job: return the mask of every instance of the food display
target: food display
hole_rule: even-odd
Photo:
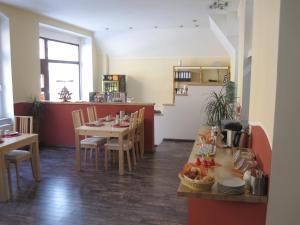
[[[213,137],[212,137],[210,132],[208,132],[204,134],[200,134],[199,137],[201,142],[204,143],[210,144],[214,144],[215,141]]]
[[[220,164],[216,163],[214,159],[214,158],[207,154],[208,155],[203,155],[196,158],[196,160],[195,165],[199,167],[199,166],[202,167],[200,166],[207,168],[212,168],[218,166],[220,166]]]
[[[211,155],[211,156],[216,154],[216,147],[214,145],[210,144],[202,144],[202,147],[201,145],[197,153],[199,155]]]
[[[220,134],[216,132],[211,128],[205,126],[198,131],[193,148],[188,161],[179,175],[180,185],[177,191],[179,196],[197,197],[206,199],[223,200],[229,200],[245,202],[267,202],[267,178],[260,169],[254,153],[251,148],[222,148],[222,142]],[[212,151],[213,148],[215,152]]]
[[[199,191],[206,191],[210,190],[215,181],[214,177],[213,177],[209,175],[208,174],[206,169],[202,167],[202,168],[190,163],[189,163],[184,166],[183,170],[179,176],[179,177],[184,185],[187,186],[192,189]]]
[[[234,169],[239,171],[242,173],[243,173],[247,170],[254,168],[256,168],[258,165],[257,161],[255,160],[255,156],[251,151],[246,149],[247,150],[238,150],[234,153],[233,157],[234,163]]]

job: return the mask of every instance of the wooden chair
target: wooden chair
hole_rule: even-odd
[[[91,107],[87,107],[87,109],[88,121],[91,122],[97,121],[98,118],[97,115],[96,107],[94,106],[89,106]]]
[[[87,107],[88,122],[90,123],[94,122],[98,120],[97,111],[95,106],[91,106]],[[92,156],[93,151],[90,151],[90,159]],[[94,137],[98,137],[102,138],[104,137],[96,136]],[[85,153],[85,159],[86,157],[86,151]]]
[[[7,165],[9,184],[9,188],[11,193],[12,191],[11,183],[10,164],[15,164],[16,173],[17,187],[20,188],[20,177],[19,170],[21,162],[26,160],[30,160],[32,169],[32,173],[34,177],[34,174],[32,164],[31,149],[31,145],[29,151],[25,150],[13,150],[5,154],[5,158]],[[16,116],[15,115],[14,120],[13,130],[22,133],[32,133],[33,127],[33,117],[31,116]]]
[[[98,171],[98,156],[100,147],[105,144],[106,140],[105,138],[99,137],[85,137],[84,139],[80,141],[80,145],[83,149],[84,148],[85,153],[85,157],[84,159],[86,162],[86,158],[87,150],[91,150],[91,156],[94,150],[95,152],[95,158],[96,168]],[[76,110],[72,112],[72,117],[74,129],[85,124],[83,115],[83,111],[80,109],[81,110]]]
[[[129,127],[129,131],[127,139],[123,141],[123,147],[124,153],[126,152],[127,161],[128,165],[128,169],[131,173],[132,170],[130,152],[130,150],[133,156],[133,160],[134,166],[136,165],[136,161],[135,150],[134,141],[137,124],[137,118],[138,112],[136,112],[131,114],[130,122]],[[119,151],[119,147],[118,140],[116,139],[110,139],[106,145],[105,143],[105,170],[109,169],[108,168],[108,160],[110,156],[111,151],[115,152]]]
[[[137,131],[136,134],[135,143],[137,155],[137,158],[141,157],[142,159],[144,155],[144,117],[145,109],[144,107],[140,109],[139,108],[138,117]]]

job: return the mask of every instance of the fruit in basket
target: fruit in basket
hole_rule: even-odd
[[[194,179],[201,174],[200,171],[200,169],[196,167],[191,166],[187,166],[184,171],[183,174],[184,175],[189,178],[192,179]]]
[[[201,182],[205,183],[209,183],[214,182],[214,178],[212,176],[206,175],[208,176],[204,176],[201,180]]]
[[[204,168],[197,167],[196,165],[190,164],[186,164],[183,169],[182,174],[185,177],[190,179],[194,181],[197,181],[201,183],[210,183],[214,181],[214,178],[210,176],[207,174],[207,170]]]
[[[183,169],[182,172],[184,174],[188,172],[189,172],[192,167],[192,164],[188,163],[186,164],[185,164]]]

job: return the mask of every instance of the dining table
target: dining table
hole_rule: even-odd
[[[5,202],[9,200],[11,194],[9,190],[7,168],[5,160],[5,154],[12,150],[20,148],[26,146],[30,146],[30,150],[32,154],[32,167],[34,179],[38,182],[41,180],[40,171],[40,166],[39,147],[38,134],[27,134],[19,133],[19,134],[2,138],[0,142],[0,202]]]
[[[124,138],[128,135],[129,131],[129,127],[127,126],[121,126],[115,125],[113,121],[108,122],[104,121],[105,122],[98,123],[98,122],[86,124],[75,128],[75,134],[76,156],[76,167],[77,171],[81,171],[81,150],[80,143],[81,137],[93,136],[97,136],[109,138],[118,138],[119,154],[119,175],[124,175]]]

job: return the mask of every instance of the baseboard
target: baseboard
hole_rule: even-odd
[[[164,138],[163,141],[167,141],[180,142],[193,142],[196,140],[188,139],[176,139],[168,138]]]
[[[41,147],[50,148],[62,148],[71,149],[75,149],[75,146],[65,145],[46,145],[41,143],[40,147],[41,145]]]

